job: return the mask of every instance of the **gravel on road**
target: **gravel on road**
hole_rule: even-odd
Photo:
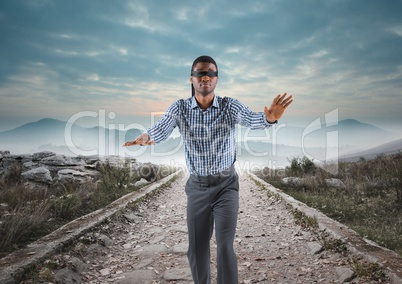
[[[186,197],[184,188],[187,178],[183,173],[167,188],[160,192],[157,196],[134,207],[128,207],[81,237],[66,250],[49,258],[39,268],[39,277],[43,279],[53,279],[53,283],[115,283],[119,284],[132,283],[165,283],[176,284],[193,283],[187,261]],[[354,274],[348,263],[347,257],[339,253],[324,250],[317,235],[306,228],[296,224],[295,219],[289,208],[283,200],[271,195],[259,186],[247,175],[241,175],[240,180],[240,205],[235,243],[238,261],[240,283],[344,283],[353,278]],[[213,235],[211,242],[211,259],[212,283],[216,283],[215,252],[216,246]],[[23,283],[33,283],[27,280]]]

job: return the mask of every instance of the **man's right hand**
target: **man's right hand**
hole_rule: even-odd
[[[142,133],[144,134],[139,135],[135,140],[127,142],[122,145],[123,147],[137,145],[146,146],[155,144],[155,142],[154,140],[150,140],[150,138],[147,133]]]

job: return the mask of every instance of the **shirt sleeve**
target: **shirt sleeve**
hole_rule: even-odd
[[[253,129],[264,129],[269,127],[272,125],[277,123],[277,121],[271,124],[266,119],[265,113],[263,112],[255,112],[251,110],[245,105],[238,100],[236,99],[232,99],[231,108],[232,113],[235,115],[236,123],[248,128]]]
[[[177,125],[178,107],[178,101],[176,101],[167,109],[165,113],[157,123],[153,126],[149,128],[146,132],[149,136],[150,140],[154,140],[156,144],[157,143],[161,142],[167,139]]]

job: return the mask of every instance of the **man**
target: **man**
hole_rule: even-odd
[[[265,107],[263,112],[254,112],[236,99],[226,97],[222,98],[216,95],[214,91],[218,81],[218,68],[216,62],[210,56],[200,56],[194,61],[191,71],[192,97],[184,100],[179,100],[173,103],[157,123],[133,141],[127,142],[122,146],[143,145],[151,145],[165,140],[171,133],[175,127],[178,126],[184,142],[186,163],[190,173],[185,189],[187,196],[187,220],[189,244],[188,257],[193,279],[195,284],[210,284],[210,242],[215,222],[215,231],[217,246],[217,284],[233,284],[238,283],[237,261],[233,246],[237,221],[239,202],[238,192],[239,188],[238,177],[234,169],[236,157],[235,125],[239,124],[254,129],[263,129],[269,127],[277,121],[292,102],[292,96],[287,97],[286,93],[275,98],[269,108]]]

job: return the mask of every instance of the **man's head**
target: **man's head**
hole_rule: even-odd
[[[192,66],[191,73],[190,81],[192,84],[191,89],[192,87],[192,96],[194,96],[196,90],[200,95],[207,95],[213,92],[216,86],[218,78],[218,68],[216,63],[214,59],[209,56],[204,55],[195,59]]]

